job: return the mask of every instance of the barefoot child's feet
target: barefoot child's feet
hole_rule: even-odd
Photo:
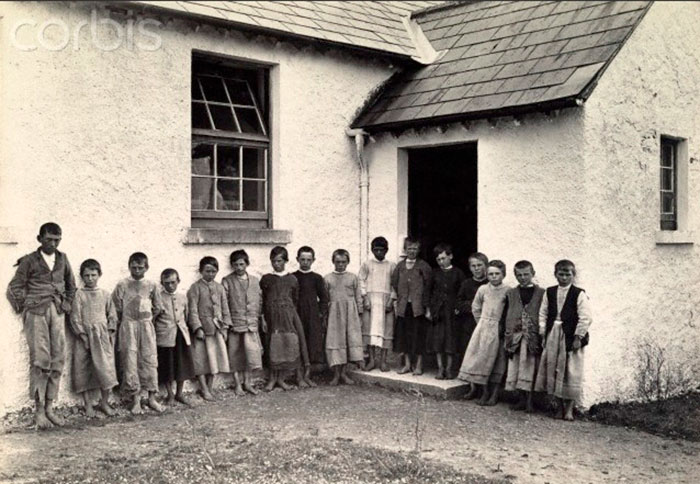
[[[348,375],[343,373],[344,374],[341,374],[340,378],[343,383],[349,385],[354,385],[355,383]]]
[[[114,416],[117,412],[110,406],[108,401],[101,401],[98,405],[98,409],[103,413],[108,416]]]
[[[159,413],[161,413],[165,410],[163,406],[159,403],[157,401],[155,396],[155,392],[152,392],[149,396],[148,400],[147,401],[147,405],[153,410]]]
[[[293,390],[295,387],[286,383],[282,378],[278,379],[277,384],[282,390],[287,391]]]
[[[130,412],[134,415],[140,415],[144,413],[142,408],[141,407],[140,396],[136,395],[135,395],[133,399],[132,403],[129,408]]]
[[[64,425],[65,423],[64,419],[56,413],[54,409],[51,405],[47,403],[46,410],[46,416],[50,422],[56,426],[60,427]]]
[[[92,404],[88,404],[84,406],[85,414],[87,418],[94,418],[96,417],[96,413]]]
[[[43,406],[35,412],[35,425],[37,430],[44,430],[52,428],[54,425],[48,419],[46,415],[44,407]],[[36,404],[39,405],[41,404]]]
[[[236,385],[234,388],[234,393],[235,395],[240,397],[245,396],[245,391],[244,391],[242,386],[240,385]]]
[[[180,394],[176,394],[175,399],[178,402],[186,406],[191,406],[191,403],[184,395]]]
[[[253,395],[258,395],[259,393],[259,391],[249,384],[244,384],[243,386],[244,390],[252,394]]]

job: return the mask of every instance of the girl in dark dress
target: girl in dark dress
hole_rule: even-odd
[[[297,251],[297,260],[300,269],[293,273],[299,284],[299,294],[297,304],[297,311],[301,320],[305,335],[310,363],[321,365],[325,363],[325,341],[328,307],[329,300],[323,277],[319,274],[312,271],[311,267],[315,259],[315,253],[312,247],[304,246]],[[315,386],[310,377],[311,364],[305,370],[305,379],[311,386]]]
[[[283,372],[287,370],[295,370],[298,387],[305,388],[309,386],[308,382],[304,379],[303,367],[309,366],[309,360],[304,332],[301,321],[296,310],[299,286],[296,278],[284,269],[288,259],[288,252],[284,247],[276,246],[271,250],[270,259],[274,272],[264,275],[259,282],[263,295],[263,312],[266,327],[265,331],[268,342],[270,369],[270,378],[264,390],[271,391],[276,385],[286,391],[294,388],[284,382]]]

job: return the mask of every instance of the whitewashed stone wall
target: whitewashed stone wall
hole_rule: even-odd
[[[103,264],[102,287],[109,289],[128,274],[127,257],[139,249],[149,254],[151,267],[147,277],[157,280],[161,270],[172,265],[180,271],[183,291],[197,278],[197,263],[203,255],[213,255],[220,261],[220,277],[230,272],[227,258],[236,245],[183,245],[190,222],[190,80],[193,49],[272,65],[272,164],[274,229],[292,230],[290,270],[297,269],[293,259],[297,247],[308,244],[317,249],[317,271],[323,274],[332,270],[331,251],[342,246],[355,255],[350,270],[359,268],[359,177],[354,142],[344,131],[370,92],[393,73],[389,63],[342,51],[310,47],[253,35],[248,36],[182,20],[153,16],[165,24],[157,32],[163,44],[153,52],[121,47],[112,51],[99,50],[92,44],[88,26],[81,29],[75,51],[72,42],[63,50],[20,51],[11,43],[12,28],[20,21],[35,22],[35,26],[19,29],[21,45],[32,44],[43,21],[61,21],[72,29],[82,21],[90,21],[91,6],[74,3],[14,3],[0,5],[1,44],[0,109],[0,286],[5,288],[15,270],[11,267],[19,257],[37,248],[35,238],[41,222],[57,221],[64,229],[62,246],[76,270],[82,260],[93,256]],[[27,353],[20,322],[3,296],[0,300],[3,336],[0,340],[0,414],[27,404]],[[248,245],[253,274],[269,272],[269,245]],[[103,46],[116,43],[114,31],[103,25],[97,31]],[[53,27],[46,30],[48,45],[61,45],[61,31]],[[70,399],[68,377],[63,381],[61,401]],[[100,8],[98,19],[109,14]],[[135,33],[134,41],[147,40]]]

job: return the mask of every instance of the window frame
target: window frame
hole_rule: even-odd
[[[271,147],[272,147],[269,105],[270,93],[270,66],[206,55],[193,52],[190,81],[190,116],[196,103],[229,105],[238,132],[215,129],[196,128],[191,123],[191,153],[197,144],[204,143],[213,145],[216,152],[218,145],[260,149],[264,149],[264,178],[254,180],[264,182],[263,197],[264,211],[244,210],[243,183],[246,178],[243,173],[243,161],[240,157],[240,172],[237,177],[238,183],[240,209],[236,211],[210,209],[198,210],[193,208],[192,184],[196,177],[190,160],[190,204],[191,224],[192,228],[219,228],[242,227],[265,229],[271,228],[272,201],[271,196]],[[242,131],[235,111],[238,104],[234,103],[225,80],[242,81],[246,83],[253,105],[239,105],[243,109],[254,109],[263,134]],[[223,84],[229,103],[220,103],[216,101],[208,101],[200,80],[201,77],[212,77],[224,80]],[[210,176],[215,186],[220,178],[216,175],[216,154],[215,152],[214,174]],[[195,99],[195,81],[202,99]],[[212,127],[216,128],[208,108],[206,109]],[[237,71],[246,73],[240,77],[233,76]],[[252,86],[249,79],[254,77],[256,84]]]
[[[659,201],[659,210],[660,230],[667,231],[673,231],[678,230],[678,197],[679,193],[678,186],[678,168],[679,140],[668,136],[661,136],[660,141],[659,187],[660,198]],[[670,194],[672,205],[670,213],[664,211],[664,194]],[[669,172],[670,188],[666,187],[664,181],[666,180],[665,173]],[[670,147],[671,160],[665,159],[666,147]],[[668,161],[670,164],[664,164]]]

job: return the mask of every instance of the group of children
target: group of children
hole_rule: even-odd
[[[333,272],[323,277],[310,269],[316,257],[313,248],[304,245],[297,252],[298,271],[287,272],[288,252],[284,247],[274,247],[270,254],[272,271],[259,279],[246,271],[251,261],[243,249],[230,253],[231,273],[216,283],[219,266],[215,257],[203,257],[199,264],[200,277],[184,295],[178,292],[179,273],[170,267],[161,273],[160,286],[145,278],[149,258],[139,251],[128,259],[129,277],[119,282],[112,293],[97,287],[102,272],[99,262],[89,258],[80,265],[81,288],[77,288],[67,256],[56,249],[62,237],[59,225],[50,222],[40,227],[38,250],[21,258],[7,293],[13,308],[22,315],[30,356],[30,393],[36,404],[36,426],[41,429],[64,424],[53,409],[65,357],[64,319],[75,337],[72,355],[72,389],[83,396],[87,416],[96,414],[89,393],[98,388],[102,394],[97,408],[107,415],[115,414],[109,403],[110,390],[120,384],[134,414],[142,413],[140,392],[147,391],[149,407],[158,412],[164,411],[157,398],[159,385],[165,386],[168,404],[189,402],[183,394],[184,382],[196,378],[201,398],[212,401],[215,374],[233,372],[236,395],[257,394],[251,373],[263,368],[263,357],[270,374],[264,390],[292,388],[284,379],[291,371],[299,387],[316,386],[309,371],[314,364],[328,365],[334,372],[330,384],[354,384],[347,371],[349,362],[366,371],[389,371],[388,350],[401,354],[399,373],[423,374],[424,356],[436,355],[438,380],[458,377],[472,384],[467,399],[480,396],[479,404],[494,405],[505,373],[507,389],[522,391],[517,407],[532,410],[532,391],[544,391],[562,400],[563,418],[573,419],[573,404],[580,394],[583,365],[583,347],[587,344],[590,315],[586,293],[571,284],[576,270],[571,261],[558,261],[554,273],[560,285],[545,290],[531,283],[536,271],[527,260],[514,265],[518,288],[504,286],[505,265],[478,252],[469,257],[470,278],[453,265],[450,245],[439,244],[434,251],[438,267],[434,269],[418,257],[420,242],[406,238],[404,259],[397,264],[387,261],[388,241],[380,236],[371,242],[372,258],[361,265],[358,275],[346,271],[351,256],[344,248],[332,252]]]

